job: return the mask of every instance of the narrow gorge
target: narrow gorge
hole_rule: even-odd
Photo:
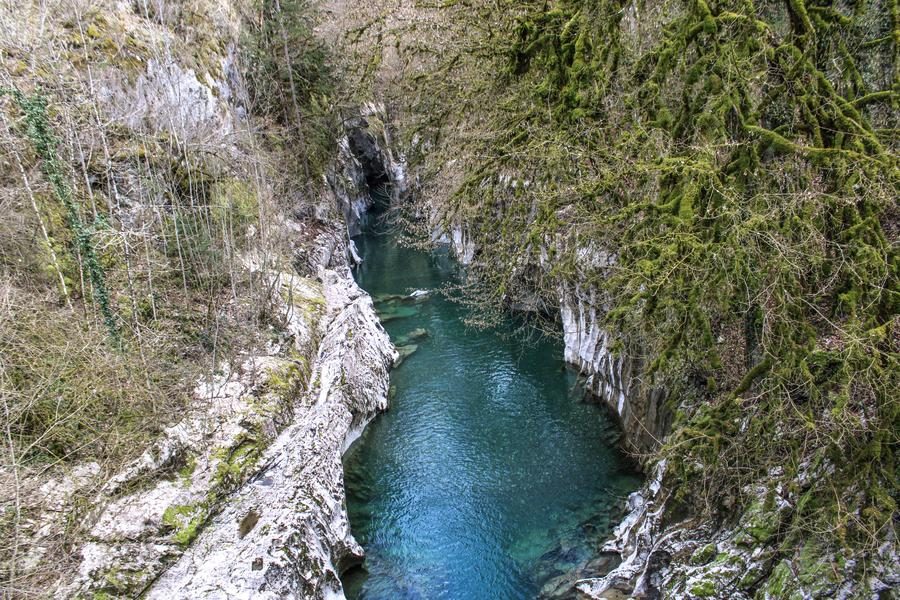
[[[367,551],[364,564],[343,579],[350,598],[478,598],[555,597],[572,584],[574,571],[590,572],[589,563],[598,561],[595,551],[621,516],[626,495],[637,488],[640,480],[617,448],[618,429],[601,407],[584,403],[584,390],[573,373],[565,370],[559,340],[526,340],[511,319],[487,333],[465,325],[469,310],[448,296],[451,285],[460,281],[459,265],[443,250],[430,253],[397,245],[402,238],[386,224],[371,224],[357,243],[363,262],[355,271],[359,284],[371,294],[402,359],[391,376],[393,393],[390,410],[371,424],[344,459],[350,521],[355,536]]]
[[[898,445],[900,441],[900,82],[900,9],[896,0],[353,0],[0,0],[0,433],[0,598],[389,600],[572,599],[890,600],[900,588]]]

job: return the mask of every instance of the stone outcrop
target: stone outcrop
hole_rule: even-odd
[[[81,548],[78,575],[56,593],[61,598],[98,593],[129,597],[144,592],[148,597],[171,598],[265,597],[262,590],[277,597],[322,598],[340,596],[339,570],[361,557],[361,549],[349,533],[345,509],[341,455],[369,420],[387,406],[388,372],[397,356],[374,311],[371,299],[354,283],[342,253],[332,248],[342,237],[326,227],[311,244],[324,247],[308,254],[325,259],[314,279],[280,272],[269,275],[281,301],[284,333],[262,353],[247,356],[240,367],[198,384],[189,416],[169,428],[145,453],[108,481],[94,500],[97,506],[87,542]]]
[[[611,348],[612,339],[602,324],[604,309],[596,290],[586,290],[577,284],[569,286],[561,285],[559,295],[560,314],[565,346],[565,360],[577,368],[585,376],[585,386],[617,415],[622,426],[626,444],[638,453],[648,453],[658,448],[668,431],[672,415],[666,405],[666,393],[664,388],[641,382],[635,375],[639,372],[639,361],[626,353],[614,354]]]
[[[346,269],[324,271],[322,276],[326,307],[321,341],[312,372],[313,384],[295,409],[295,418],[261,457],[260,466],[212,520],[187,551],[150,587],[147,598],[341,598],[342,588],[338,576],[342,568],[362,558],[362,550],[350,534],[346,515],[341,455],[365,424],[387,405],[388,373],[395,356],[386,333],[378,322],[370,298],[355,285]]]
[[[796,481],[785,481],[783,469],[776,468],[746,492],[754,499],[749,506],[730,518],[715,520],[692,518],[672,520],[675,501],[666,482],[666,461],[661,461],[653,467],[652,475],[641,490],[628,498],[629,513],[615,530],[613,539],[603,547],[602,552],[621,556],[621,563],[604,575],[578,581],[575,588],[586,597],[598,600],[625,598],[726,598],[738,600],[779,600],[785,598],[886,598],[900,585],[899,563],[893,540],[886,541],[875,553],[875,559],[866,571],[861,571],[859,562],[824,546],[814,534],[786,551],[780,525],[787,523],[810,482],[831,467],[826,461],[814,468],[809,464]]]
[[[362,559],[363,551],[350,534],[346,513],[341,456],[367,423],[387,406],[388,373],[398,357],[374,310],[372,300],[354,282],[348,265],[359,260],[348,234],[358,231],[371,204],[372,186],[381,180],[394,195],[405,189],[403,163],[393,160],[384,133],[376,139],[361,118],[343,141],[330,181],[335,206],[344,211],[346,227],[334,226],[334,213],[326,210],[310,223],[281,217],[278,228],[292,241],[294,273],[273,271],[262,257],[244,256],[245,266],[272,284],[280,314],[279,339],[250,355],[235,369],[225,366],[213,381],[199,381],[188,416],[168,429],[145,453],[108,481],[95,498],[88,539],[79,550],[80,563],[75,577],[56,590],[59,598],[100,594],[157,598],[343,598],[339,572]],[[367,108],[369,119],[376,118],[378,107]]]

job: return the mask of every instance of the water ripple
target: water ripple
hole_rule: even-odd
[[[610,424],[602,410],[578,401],[574,377],[563,368],[561,347],[549,341],[526,347],[500,332],[475,331],[464,327],[465,309],[435,294],[426,302],[389,301],[378,305],[392,339],[399,339],[420,327],[429,333],[391,377],[396,393],[391,410],[371,424],[344,459],[352,531],[368,552],[364,568],[344,576],[348,597],[371,600],[424,599],[516,599],[536,597],[548,575],[564,569],[573,556],[587,556],[610,524],[604,516],[640,483],[618,451],[610,445]],[[374,296],[403,294],[415,289],[438,289],[456,276],[448,259],[393,246],[389,238],[364,237],[357,243],[367,259],[357,274],[360,284]]]

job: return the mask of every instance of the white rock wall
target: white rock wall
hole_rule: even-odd
[[[339,576],[341,565],[362,557],[362,550],[350,534],[346,513],[341,456],[356,431],[387,406],[389,368],[396,354],[374,311],[371,298],[359,289],[345,269],[324,271],[322,277],[327,305],[323,336],[313,370],[311,388],[293,423],[277,438],[260,462],[262,466],[232,498],[176,563],[150,588],[147,598],[171,599],[262,598],[343,598]]]

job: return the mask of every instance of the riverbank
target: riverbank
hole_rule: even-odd
[[[447,245],[428,251],[405,246],[395,224],[375,222],[355,241],[363,261],[355,270],[356,279],[375,299],[376,307],[403,360],[391,374],[392,408],[370,425],[344,459],[351,529],[366,551],[365,563],[344,578],[349,598],[383,599],[414,598],[474,599],[551,597],[561,577],[593,559],[593,550],[603,542],[622,513],[626,495],[638,488],[640,480],[618,447],[619,432],[602,407],[584,402],[585,392],[575,373],[565,368],[560,340],[524,330],[509,317],[490,330],[477,330],[466,323],[473,310],[453,300],[451,291],[463,276]]]
[[[395,354],[366,294],[353,283],[349,268],[353,254],[344,211],[369,192],[361,166],[334,104],[342,91],[326,47],[311,32],[316,15],[307,4],[286,0],[261,12],[249,2],[122,3],[100,0],[69,5],[35,2],[0,7],[0,105],[5,171],[0,226],[0,381],[5,441],[0,469],[0,572],[3,596],[76,598],[197,597],[264,593],[320,598],[342,595],[338,573],[361,552],[346,524],[340,456],[367,421],[387,404],[387,372]]]

